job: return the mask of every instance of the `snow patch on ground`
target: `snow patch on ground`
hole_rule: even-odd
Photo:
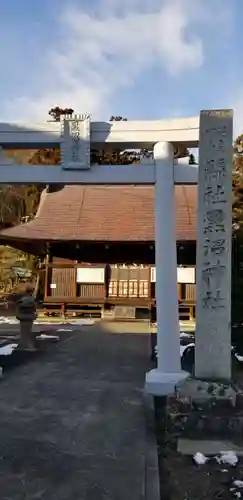
[[[40,325],[55,326],[56,323],[56,325],[63,324],[62,322],[55,323],[44,321],[38,320],[38,319],[34,321],[34,324]]]
[[[226,464],[232,466],[236,466],[238,462],[238,458],[235,452],[231,451],[222,451],[219,455],[214,457],[219,464]],[[197,452],[193,457],[194,462],[198,465],[203,465],[210,459],[200,452]],[[243,481],[239,480],[234,480],[233,483],[233,487],[237,488],[243,488]],[[223,469],[220,471],[224,472],[227,472],[227,469]]]
[[[235,356],[239,362],[243,362],[243,356],[238,354],[238,353],[235,352]]]
[[[43,325],[48,325],[52,326],[57,325],[63,325],[67,324],[72,325],[79,325],[81,326],[92,325],[96,322],[92,319],[86,318],[75,319],[71,319],[67,321],[50,322],[44,321],[40,319],[37,318],[34,322],[34,324]],[[15,318],[14,317],[10,317],[0,316],[0,324],[11,324],[16,325],[14,324],[19,324],[19,321]]]
[[[226,452],[221,452],[220,456],[216,456],[216,461],[220,464],[227,464],[233,466],[235,466],[238,462],[238,458],[234,452],[232,451],[228,451]]]
[[[186,349],[190,348],[191,347],[195,347],[195,343],[190,343],[186,345],[180,345],[180,356],[182,357]],[[154,349],[154,350],[157,356],[158,352],[158,349],[157,344]]]
[[[229,492],[230,491],[232,494],[233,492],[233,497],[236,498],[241,498],[241,492],[237,491],[236,492],[236,488],[230,488]]]
[[[195,347],[195,343],[190,343],[186,345],[180,345],[180,356],[182,357],[184,353],[185,350],[191,347]]]
[[[87,318],[81,318],[79,319],[78,319],[70,321],[70,324],[77,324],[82,326],[83,324],[83,326],[87,325],[91,325],[95,324],[95,320]]]
[[[241,480],[234,480],[233,483],[234,486],[238,488],[243,488],[243,481]]]
[[[194,332],[189,332],[191,331],[186,332],[182,331],[180,333],[180,338],[188,338],[193,335],[194,337]]]
[[[8,317],[0,316],[0,324],[18,324],[19,322],[16,318],[10,317]]]
[[[5,346],[0,347],[0,355],[4,356],[8,356],[12,354],[12,353],[18,346],[18,344],[14,343],[13,344],[9,344]]]
[[[42,334],[38,336],[37,335],[36,339],[46,339],[59,340],[59,336],[54,335]]]
[[[58,332],[72,332],[73,330],[69,328],[61,328],[56,330]]]
[[[198,452],[193,456],[194,462],[198,465],[203,465],[208,461],[208,457],[207,457],[203,454],[199,452]]]

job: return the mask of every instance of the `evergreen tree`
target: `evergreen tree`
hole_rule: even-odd
[[[233,228],[232,251],[232,325],[243,322],[243,135],[241,135],[235,140],[233,151],[233,174],[232,178],[233,194]]]

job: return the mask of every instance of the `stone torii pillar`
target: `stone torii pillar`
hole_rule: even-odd
[[[177,280],[177,260],[175,226],[174,166],[174,152],[173,145],[167,142],[161,142],[156,144],[154,148],[155,174],[155,238],[156,290],[157,324],[157,345],[158,349],[157,358],[157,369],[152,370],[146,374],[145,388],[148,393],[155,395],[166,395],[174,392],[175,385],[187,377],[188,373],[181,370],[180,349],[180,335],[178,301]]]

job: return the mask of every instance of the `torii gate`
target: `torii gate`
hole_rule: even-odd
[[[232,112],[201,112],[201,123],[198,117],[194,118],[152,121],[91,122],[88,115],[66,116],[60,123],[52,122],[29,127],[24,124],[0,124],[0,144],[3,149],[24,148],[44,148],[61,146],[61,166],[20,166],[4,159],[3,154],[0,160],[0,183],[17,184],[67,184],[122,185],[126,184],[141,185],[155,185],[155,240],[157,325],[158,368],[147,373],[145,387],[148,392],[155,395],[164,395],[173,392],[176,384],[189,375],[181,370],[180,354],[180,338],[177,287],[177,265],[175,227],[174,184],[198,184],[198,166],[188,165],[188,159],[174,160],[174,146],[198,147],[200,127],[200,158],[204,165],[204,170],[200,168],[198,246],[205,244],[202,240],[204,219],[205,203],[206,172],[209,165],[214,177],[214,159],[207,157],[213,137],[220,136],[221,145],[224,133],[224,152],[221,146],[219,156],[225,173],[224,181],[230,182],[231,168],[226,168],[230,163],[232,144]],[[90,145],[94,148],[102,149],[106,148],[129,149],[153,148],[153,160],[145,159],[138,165],[114,166],[90,165]],[[198,292],[198,302],[197,306],[199,330],[200,352],[206,351],[203,345],[204,330],[202,326],[206,312],[208,324],[219,325],[219,321],[212,315],[213,307],[204,307],[205,296]],[[228,197],[224,205],[225,212],[227,225],[221,229],[231,240],[231,232],[229,210],[229,189]],[[200,293],[203,288],[201,277],[205,263],[199,250],[197,279],[200,284]],[[228,251],[224,261],[224,284],[229,276],[225,268],[230,262],[230,252]],[[230,307],[223,305],[224,321],[229,322]],[[211,150],[218,156],[218,143],[212,145]],[[211,343],[212,360],[217,348],[214,340],[213,348]],[[212,266],[212,258],[207,257],[207,266]],[[230,347],[228,341],[227,349],[223,349],[227,358]],[[218,230],[213,227],[210,232]],[[218,199],[212,203],[220,203]],[[216,308],[218,315],[221,310]],[[207,147],[202,146],[205,141]]]

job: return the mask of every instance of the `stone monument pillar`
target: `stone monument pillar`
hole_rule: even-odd
[[[197,288],[195,374],[197,378],[208,380],[222,380],[229,381],[231,377],[231,251],[232,229],[232,174],[233,110],[216,110],[214,111],[202,111],[200,118],[199,163],[197,238],[197,261],[196,278]]]

